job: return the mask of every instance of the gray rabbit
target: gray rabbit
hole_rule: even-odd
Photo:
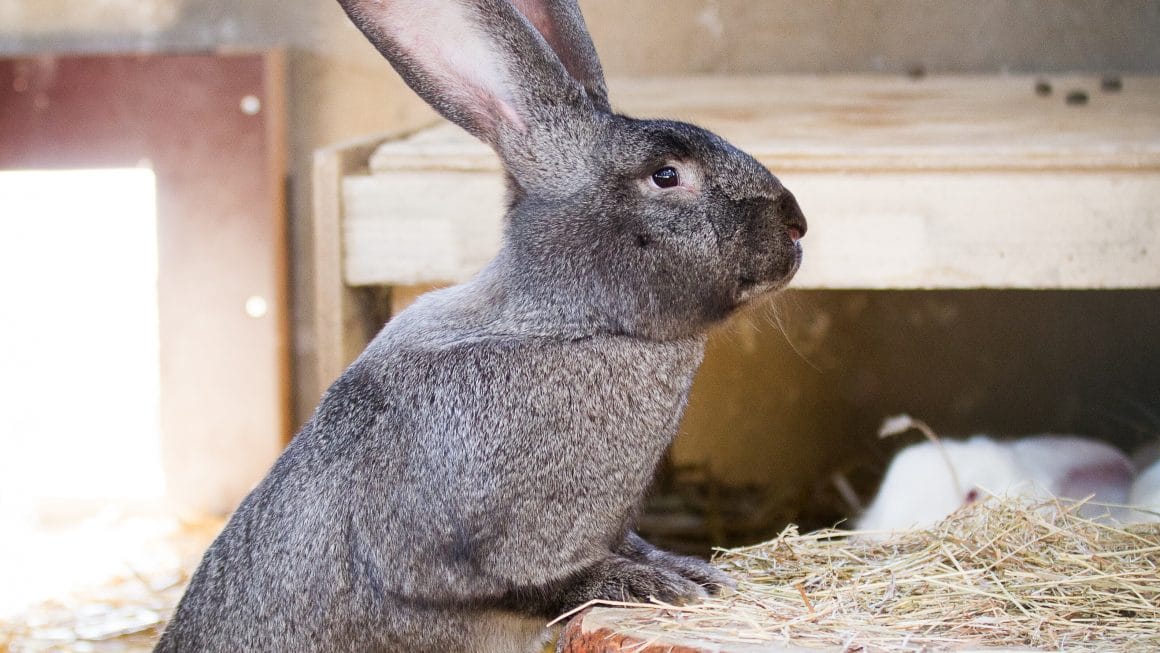
[[[538,650],[549,636],[544,625],[555,615],[593,599],[688,601],[729,586],[732,581],[702,561],[659,551],[632,532],[636,508],[679,424],[708,329],[744,304],[784,286],[798,269],[806,223],[792,194],[760,164],[712,133],[685,123],[626,118],[611,111],[599,62],[575,0],[340,0],[349,15],[414,90],[441,113],[493,147],[504,162],[509,190],[503,247],[487,268],[462,285],[427,294],[391,321],[325,394],[316,412],[206,553],[157,651],[388,651],[507,653]]]

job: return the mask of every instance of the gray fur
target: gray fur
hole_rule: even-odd
[[[157,651],[534,651],[547,636],[543,625],[555,615],[593,599],[686,601],[732,583],[705,562],[661,552],[631,532],[635,513],[658,462],[675,434],[703,351],[705,330],[745,303],[783,286],[797,269],[805,223],[793,198],[763,166],[711,133],[684,123],[635,120],[606,111],[598,63],[574,3],[520,0],[518,11],[505,0],[463,0],[457,5],[494,47],[502,88],[467,82],[466,96],[451,73],[426,64],[387,17],[392,1],[342,0],[353,18],[423,97],[501,152],[511,186],[504,244],[497,258],[466,284],[426,295],[390,322],[324,396],[316,412],[206,553]],[[676,165],[684,180],[677,190],[649,185],[654,170]],[[535,16],[561,21],[548,30],[569,37],[541,37]]]

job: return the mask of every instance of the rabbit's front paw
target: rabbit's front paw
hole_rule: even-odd
[[[561,598],[563,607],[568,608],[596,600],[635,602],[647,602],[651,599],[669,604],[682,604],[702,599],[708,596],[706,589],[697,582],[667,567],[617,555],[613,555],[589,569],[582,575],[576,578]]]
[[[736,581],[731,577],[710,564],[699,558],[674,554],[655,547],[635,533],[630,533],[620,547],[620,552],[627,557],[650,565],[668,570],[696,583],[713,595],[725,593],[736,588]]]
[[[701,583],[665,565],[661,565],[625,560],[617,575],[611,577],[606,587],[610,595],[605,598],[635,602],[646,602],[652,599],[662,602],[677,605],[693,602],[707,597],[708,593]]]
[[[673,554],[658,549],[650,559],[653,564],[673,571],[685,578],[698,584],[714,596],[729,593],[736,588],[737,584],[733,578],[704,560],[694,557]]]

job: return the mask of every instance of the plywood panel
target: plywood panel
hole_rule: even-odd
[[[0,168],[67,168],[146,166],[154,169],[158,182],[159,298],[162,438],[169,488],[178,505],[189,512],[223,513],[231,510],[267,469],[288,438],[288,372],[284,182],[285,165],[282,60],[279,54],[41,57],[0,61]]]

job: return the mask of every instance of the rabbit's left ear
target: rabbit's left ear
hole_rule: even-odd
[[[607,102],[600,66],[574,0],[520,0],[518,9],[510,0],[338,0],[350,17],[414,90],[443,115],[494,147],[509,166],[515,161],[544,159],[547,153],[542,135],[555,131],[560,124],[588,124]]]

